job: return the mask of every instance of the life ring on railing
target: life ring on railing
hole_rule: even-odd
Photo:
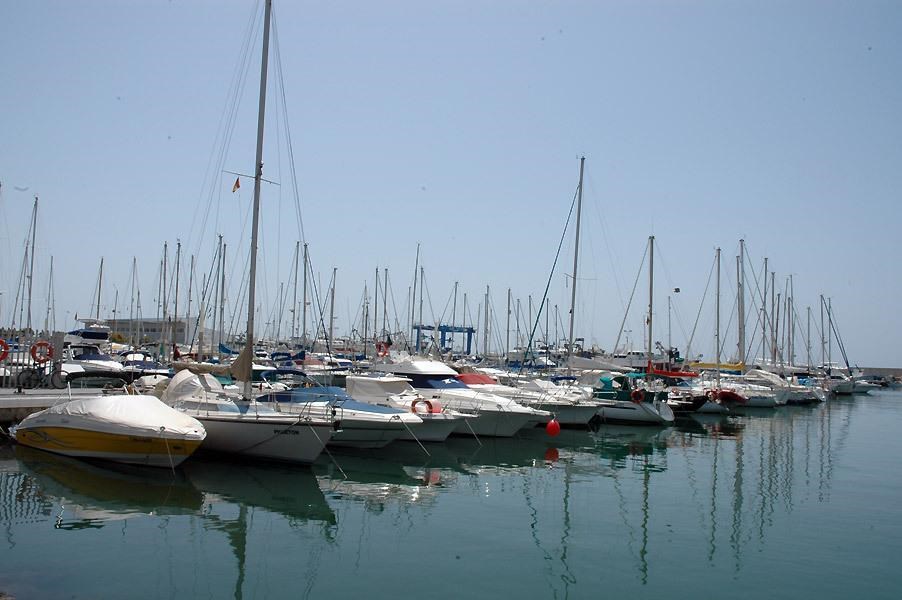
[[[630,394],[630,400],[637,404],[642,402],[644,398],[644,392],[638,389],[634,389]]]
[[[54,355],[53,348],[49,342],[45,341],[39,341],[31,346],[30,353],[33,360],[37,363],[42,364],[52,359]]]
[[[427,407],[427,413],[433,413],[433,405],[431,401],[426,399],[417,399],[412,401],[411,406],[411,412],[417,414],[416,407],[418,403],[425,403]]]
[[[382,357],[387,356],[389,353],[387,344],[384,342],[376,342],[376,350],[377,356]]]
[[[4,340],[0,338],[0,361],[5,360],[9,353],[9,347],[8,343]]]

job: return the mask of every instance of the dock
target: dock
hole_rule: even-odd
[[[62,390],[48,389],[18,390],[14,388],[0,388],[0,423],[10,423],[17,422],[31,414],[57,404],[76,398],[96,396],[101,391],[97,389],[84,389]]]

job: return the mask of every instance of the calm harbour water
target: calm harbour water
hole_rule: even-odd
[[[902,582],[902,479],[901,392],[882,391],[819,405],[687,420],[667,429],[603,426],[596,432],[565,431],[555,439],[538,430],[513,440],[457,439],[429,447],[429,458],[414,444],[394,445],[382,451],[333,455],[341,470],[324,455],[313,469],[191,458],[174,477],[170,471],[101,467],[8,445],[0,447],[0,592],[19,598],[322,598],[330,597],[513,598],[595,598],[599,596],[645,598],[897,598]]]

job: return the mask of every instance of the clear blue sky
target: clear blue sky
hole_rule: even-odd
[[[540,300],[577,183],[579,155],[587,156],[576,333],[608,350],[613,345],[648,236],[656,235],[656,338],[666,342],[667,294],[675,286],[673,342],[683,347],[697,315],[716,247],[723,248],[723,321],[730,321],[738,239],[745,238],[754,269],[768,256],[781,292],[791,273],[803,331],[807,305],[819,321],[818,294],[830,296],[851,361],[864,366],[902,366],[900,298],[902,146],[902,3],[817,0],[789,2],[657,1],[643,2],[276,2],[275,18],[286,103],[282,105],[274,59],[271,70],[264,176],[281,184],[263,186],[261,322],[269,321],[281,281],[288,286],[294,242],[301,238],[285,134],[291,134],[304,236],[324,287],[337,266],[336,328],[343,333],[353,326],[366,282],[372,291],[374,269],[388,267],[399,318],[404,321],[418,242],[429,295],[425,321],[439,320],[456,280],[467,295],[471,320],[489,284],[498,327],[503,328],[507,288],[526,306],[528,296]],[[209,269],[217,232],[230,244],[231,297],[237,298],[248,243],[246,221],[253,193],[250,179],[233,195],[231,171],[252,173],[260,35],[257,28],[246,69],[237,67],[258,2],[111,1],[0,3],[0,320],[9,323],[33,196],[40,196],[33,321],[44,323],[50,255],[54,257],[56,317],[59,328],[91,310],[101,255],[105,261],[102,313],[110,316],[118,288],[120,315],[128,308],[132,257],[137,256],[144,316],[154,316],[163,241],[196,256],[198,276]],[[571,228],[549,294],[566,324],[573,245]],[[221,142],[221,124],[237,69],[245,83],[228,144]],[[713,300],[710,291],[692,348],[712,356]],[[639,347],[647,290],[644,274],[626,326]]]

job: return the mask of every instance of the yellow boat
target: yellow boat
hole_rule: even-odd
[[[199,421],[168,406],[153,396],[120,394],[72,400],[30,415],[10,431],[14,439],[23,445],[76,458],[100,459],[123,463],[162,467],[175,467],[191,455],[206,437],[206,431]]]

